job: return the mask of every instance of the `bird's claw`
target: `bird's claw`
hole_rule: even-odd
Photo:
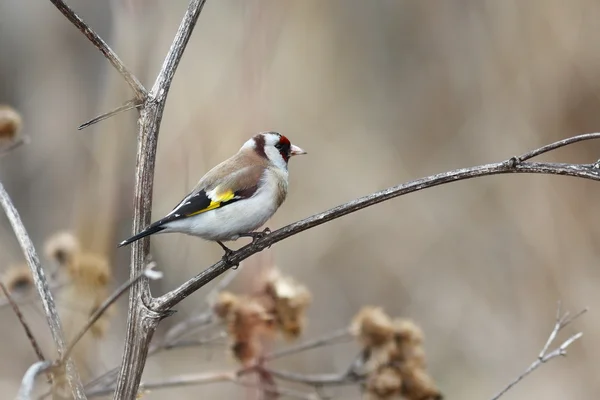
[[[224,251],[224,255],[222,256],[222,260],[225,264],[233,266],[232,267],[232,269],[236,269],[239,267],[239,263],[234,263],[231,259],[235,252],[227,247],[222,243],[222,242],[218,241],[217,242],[223,250]]]

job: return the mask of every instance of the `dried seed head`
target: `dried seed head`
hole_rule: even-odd
[[[409,365],[400,368],[403,381],[402,392],[402,396],[409,400],[442,400],[443,396],[442,395],[436,386],[433,380],[423,368],[415,368]]]
[[[402,386],[402,378],[397,369],[390,367],[382,367],[369,376],[366,385],[366,389],[369,399],[378,400],[390,399],[400,393]]]
[[[420,327],[416,325],[413,321],[406,319],[402,319],[398,318],[393,321],[394,333],[394,337],[396,341],[399,345],[419,346],[423,344],[424,336],[422,331]]]
[[[80,251],[80,244],[77,238],[71,232],[59,232],[54,234],[46,241],[45,248],[45,253],[47,257],[53,260],[62,266],[64,266],[72,262],[75,257]]]
[[[388,315],[379,307],[364,307],[354,318],[350,328],[352,332],[360,341],[364,348],[378,347],[391,342],[394,336],[394,327],[392,322]]]
[[[271,298],[275,314],[275,318],[279,329],[286,338],[291,339],[297,338],[302,332],[306,324],[306,310],[311,303],[312,297],[309,291],[305,286],[298,283],[293,278],[281,275],[277,269],[274,269],[268,278],[265,292]]]
[[[105,289],[111,281],[112,273],[106,258],[96,254],[90,253],[81,253],[76,255],[72,261],[67,264],[67,272],[74,284],[85,286],[91,290],[98,289]]]
[[[247,365],[256,359],[262,352],[261,340],[266,337],[272,335],[274,328],[273,319],[260,303],[252,299],[244,299],[232,307],[228,315],[228,330],[229,336],[232,340],[232,344],[231,348],[234,355],[243,365]]]
[[[233,309],[237,306],[239,302],[239,298],[234,294],[230,292],[224,291],[219,293],[216,301],[213,307],[213,311],[215,315],[222,319],[226,319],[230,314]]]
[[[18,135],[21,129],[22,125],[22,119],[19,113],[13,108],[7,105],[0,105],[0,142],[8,141],[13,142]]]
[[[30,269],[26,264],[22,264],[10,267],[3,273],[2,277],[2,281],[8,290],[11,294],[16,293],[23,294],[27,292],[33,288],[34,284]]]

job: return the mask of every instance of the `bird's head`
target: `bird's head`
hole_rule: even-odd
[[[306,151],[297,146],[292,144],[288,138],[277,132],[261,132],[250,139],[244,146],[253,148],[259,156],[266,158],[273,164],[278,167],[285,169],[287,168],[287,163],[292,156],[306,154]]]

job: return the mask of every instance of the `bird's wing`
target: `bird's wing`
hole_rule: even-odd
[[[263,166],[256,165],[242,168],[217,179],[204,179],[200,181],[199,185],[170,212],[165,219],[169,221],[194,216],[217,208],[221,208],[240,200],[251,197],[257,190],[262,176],[265,170]]]

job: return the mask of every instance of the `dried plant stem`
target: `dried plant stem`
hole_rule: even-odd
[[[9,292],[4,284],[0,281],[0,288],[4,294],[6,298],[24,329],[27,337],[31,344],[37,356],[39,361],[44,362],[45,358],[42,351],[29,326],[20,310],[19,306],[15,303],[10,292]]]
[[[123,77],[134,92],[137,100],[142,101],[146,98],[147,93],[145,88],[133,73],[129,71],[114,51],[100,38],[98,34],[94,31],[62,0],[50,0],[62,14],[86,36],[92,43],[110,62],[113,66]]]
[[[27,262],[31,270],[34,283],[40,296],[47,321],[51,331],[52,336],[60,358],[64,354],[66,347],[60,320],[57,312],[55,303],[37,253],[24,227],[19,215],[3,185],[0,182],[0,202],[8,218],[17,239],[21,247]],[[86,398],[81,380],[77,371],[72,361],[68,357],[66,360],[66,375],[73,394],[74,398],[78,400]]]
[[[142,103],[137,99],[133,99],[128,101],[122,105],[108,112],[102,114],[80,125],[77,129],[81,130],[90,126],[94,124],[109,118],[122,112],[124,112],[132,109],[141,107]]]
[[[135,175],[133,232],[137,232],[150,223],[155,162],[159,129],[167,97],[173,77],[206,0],[191,0],[156,80],[140,112],[137,160]],[[169,314],[164,312],[157,313],[147,308],[152,299],[147,278],[142,278],[131,287],[128,312],[127,334],[122,364],[114,395],[114,399],[131,399],[135,398],[147,356],[151,339],[160,319]],[[132,247],[130,276],[134,277],[143,269],[149,252],[149,239],[135,242]]]
[[[555,325],[545,345],[535,361],[523,372],[491,399],[496,400],[501,397],[513,387],[543,364],[557,357],[567,355],[567,348],[575,341],[582,337],[583,333],[580,332],[571,336],[558,347],[555,350],[548,352],[550,346],[551,346],[560,330],[561,330],[588,310],[584,309],[572,317],[570,317],[568,312],[561,316],[560,305],[559,303]]]

